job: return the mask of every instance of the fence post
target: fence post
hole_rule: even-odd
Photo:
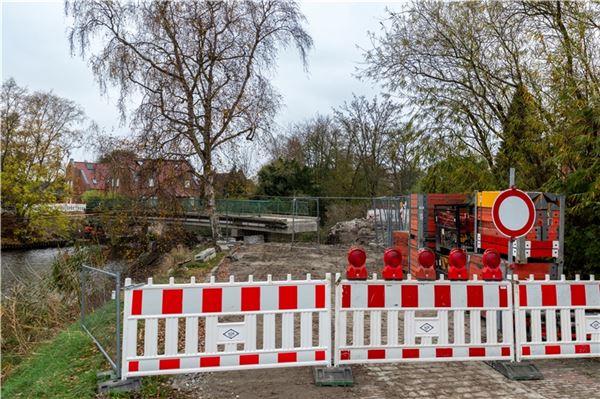
[[[317,196],[316,201],[316,212],[317,232],[317,249],[320,249],[320,212],[319,199]]]
[[[120,272],[116,271],[116,285],[115,289],[116,309],[116,371],[116,378],[120,380],[121,374],[121,360],[122,356],[121,349],[121,318],[120,293],[121,289],[120,278]]]
[[[295,246],[294,245],[295,235],[295,225],[296,205],[296,197],[293,197],[292,204],[292,238],[291,247]]]
[[[80,270],[80,298],[81,296],[80,305],[80,324],[82,328],[84,326],[85,298],[84,287],[85,289],[85,282],[84,284],[85,275],[83,267]]]

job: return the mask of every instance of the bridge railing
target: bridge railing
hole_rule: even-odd
[[[216,202],[217,212],[224,214],[255,214],[259,215],[266,214],[312,216],[316,216],[316,200],[311,198],[307,199],[297,198],[294,205],[294,198],[274,198],[272,199],[261,199],[257,200],[239,199],[218,199]],[[180,204],[185,211],[192,212],[202,212],[206,206],[205,200],[198,198],[191,199],[181,199]]]
[[[245,199],[217,199],[216,204],[217,212],[221,214],[252,214],[261,215],[268,214],[285,215],[308,216],[316,216],[318,212],[317,198],[270,198],[253,200]],[[116,197],[114,198],[94,198],[88,201],[86,205],[82,205],[87,212],[105,211],[129,209],[148,210],[161,209],[161,200],[154,198],[135,200],[123,197]],[[177,202],[178,208],[184,212],[203,212],[206,208],[206,201],[201,198],[180,198]],[[174,207],[172,201],[169,201],[168,206],[170,208]]]

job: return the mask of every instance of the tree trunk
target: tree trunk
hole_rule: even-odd
[[[216,207],[216,195],[214,187],[214,173],[210,165],[205,165],[204,168],[205,175],[204,184],[205,182],[204,190],[204,194],[206,202],[206,211],[208,215],[210,221],[211,235],[213,243],[215,246],[217,241],[221,236],[219,225],[219,219]]]

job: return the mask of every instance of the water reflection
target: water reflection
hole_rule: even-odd
[[[2,251],[0,256],[1,268],[1,287],[2,291],[6,290],[18,281],[28,279],[38,279],[48,275],[51,270],[52,264],[56,256],[62,251],[72,251],[72,248],[46,248],[42,249]],[[126,261],[119,259],[114,259],[107,262],[105,269],[113,271],[123,271],[126,265]]]

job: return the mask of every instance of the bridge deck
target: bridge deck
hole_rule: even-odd
[[[240,230],[283,234],[287,234],[309,232],[317,232],[318,217],[300,216],[265,214],[261,215],[247,214],[229,214],[227,215],[219,215],[219,223],[221,228],[227,228]],[[184,224],[185,226],[210,227],[208,216],[202,214],[192,213],[187,213],[185,217],[176,218],[172,217],[152,217],[148,219],[159,222]]]

